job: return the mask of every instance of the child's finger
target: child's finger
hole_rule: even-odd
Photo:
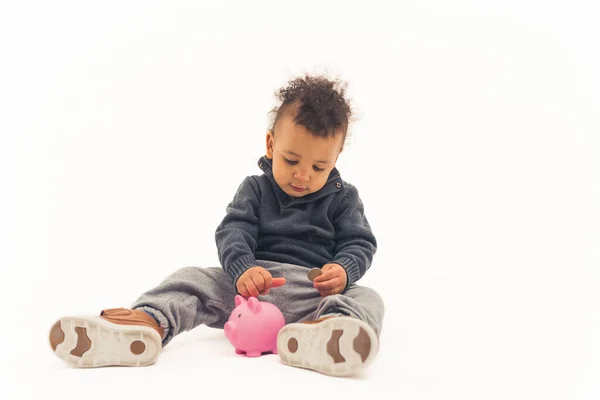
[[[265,289],[265,281],[262,275],[260,274],[256,274],[251,276],[251,280],[254,285],[258,291],[259,293],[263,293]]]
[[[271,287],[278,287],[282,286],[286,283],[286,279],[284,278],[272,278],[272,282]]]
[[[323,282],[316,282],[314,283],[314,287],[320,290],[330,290],[336,288],[340,283],[340,279],[337,277],[335,277],[331,279]]]
[[[244,297],[247,298],[249,297],[249,294],[245,286],[246,285],[238,285],[237,289],[238,289],[239,294]]]
[[[338,294],[342,293],[344,290],[344,286],[340,285],[328,290],[327,289],[319,291],[322,296],[326,296]]]
[[[272,277],[270,273],[266,269],[262,269],[264,270],[259,271],[264,280],[264,290],[261,294],[267,294],[269,290],[272,286]]]
[[[249,281],[245,283],[245,286],[250,296],[254,297],[258,297],[259,296],[259,292],[252,281]]]
[[[322,271],[324,272],[320,275],[316,277],[315,277],[313,282],[321,282],[329,280],[337,276],[337,274],[335,270],[329,269],[330,270]]]

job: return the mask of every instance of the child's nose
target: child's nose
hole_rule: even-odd
[[[308,170],[304,169],[299,169],[295,171],[294,178],[303,181],[308,181],[309,179],[309,174]]]

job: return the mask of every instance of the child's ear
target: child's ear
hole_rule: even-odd
[[[267,133],[266,138],[266,157],[270,159],[274,158],[273,157],[273,150],[274,138],[273,133],[270,129]]]

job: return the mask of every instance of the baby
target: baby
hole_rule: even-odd
[[[236,295],[259,297],[261,301],[273,303],[282,311],[286,324],[278,334],[278,354],[284,364],[310,369],[326,374],[338,376],[352,375],[369,365],[377,354],[384,313],[384,303],[375,290],[356,284],[369,268],[376,250],[376,240],[364,213],[363,204],[355,187],[343,180],[335,165],[344,145],[351,113],[343,85],[321,76],[306,75],[292,80],[278,92],[279,106],[272,110],[274,117],[266,136],[266,153],[257,163],[263,174],[245,177],[226,210],[226,215],[215,231],[220,267],[188,267],[177,270],[156,287],[144,293],[129,308],[113,308],[102,310],[99,315],[62,317],[50,328],[50,344],[56,355],[73,366],[90,367],[114,365],[123,366],[144,366],[154,363],[162,349],[177,335],[201,325],[222,329],[234,308]]]

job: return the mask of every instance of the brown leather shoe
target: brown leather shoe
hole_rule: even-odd
[[[51,347],[57,356],[74,367],[124,366],[145,366],[154,363],[162,348],[162,338],[164,331],[151,316],[140,310],[131,310],[123,308],[104,309],[99,316],[77,316],[63,317],[54,324],[50,330],[49,339]]]
[[[349,376],[366,367],[372,362],[378,352],[378,339],[375,331],[366,323],[356,318],[348,316],[336,316],[332,317],[324,317],[318,320],[299,323],[292,323],[283,327],[278,334],[278,353],[283,363],[291,366],[310,369],[324,374],[336,376]]]

